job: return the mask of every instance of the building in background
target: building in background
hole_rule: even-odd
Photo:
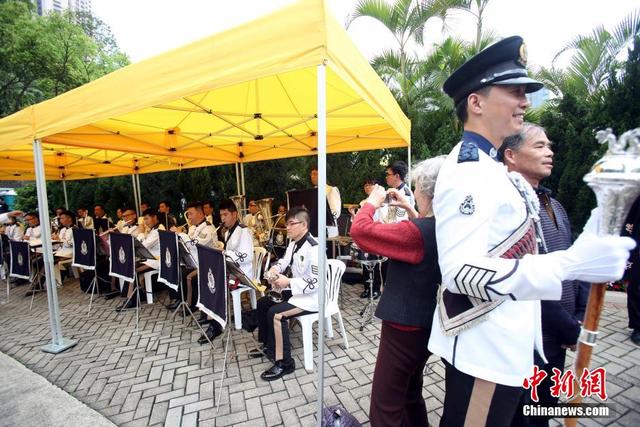
[[[37,8],[37,13],[42,16],[47,13],[54,12],[62,12],[67,9],[76,12],[91,12],[91,0],[33,0]]]

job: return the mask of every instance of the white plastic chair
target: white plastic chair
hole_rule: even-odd
[[[241,286],[231,291],[233,304],[235,329],[238,330],[242,329],[242,321],[241,314],[242,310],[241,303],[241,295],[245,292],[249,292],[252,310],[257,308],[257,298],[256,291],[253,289],[245,286]],[[254,247],[252,271],[253,269],[253,276],[251,279],[259,282],[261,278],[261,267],[267,252],[265,248],[261,247]]]
[[[346,267],[343,261],[330,258],[327,262],[327,279],[325,289],[325,328],[326,334],[329,338],[333,338],[332,316],[336,315],[345,348],[349,348],[348,340],[345,329],[338,302],[338,298],[340,294],[341,280]],[[296,318],[301,325],[303,338],[304,360],[304,366],[307,372],[313,372],[314,368],[313,361],[313,323],[318,321],[318,313],[307,314]]]

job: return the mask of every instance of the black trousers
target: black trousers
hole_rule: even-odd
[[[640,330],[640,280],[635,280],[635,278],[631,278],[628,283],[627,292],[627,302],[629,321],[629,327],[635,330]]]
[[[382,426],[428,426],[427,409],[422,395],[423,381],[423,371],[428,358],[431,354],[427,348],[430,330],[424,329],[416,331],[402,331],[382,321],[381,336],[373,379],[369,417],[373,427]]]
[[[263,297],[259,299],[257,303],[258,321],[258,338],[261,343],[267,347],[266,354],[272,359],[276,361],[281,360],[289,360],[291,357],[291,347],[289,335],[288,319],[302,315],[311,313],[286,302],[291,298],[291,291],[283,291],[283,302],[279,303],[274,303],[269,297]]]
[[[510,427],[525,391],[522,387],[513,387],[494,383],[471,376],[458,370],[443,359],[445,366],[445,384],[446,390],[443,414],[440,423],[440,427],[461,427],[473,420],[473,426],[502,427]]]

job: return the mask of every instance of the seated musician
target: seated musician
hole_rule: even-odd
[[[135,210],[131,207],[124,207],[122,217],[123,223],[119,225],[116,225],[116,229],[120,232],[126,234],[131,234],[134,238],[138,236],[140,229],[138,225],[138,219]],[[116,297],[121,294],[117,283],[118,279],[115,277],[111,277],[111,292],[105,294],[104,298],[108,300]],[[108,235],[105,231],[101,236]]]
[[[52,240],[57,240],[61,242],[61,246],[54,252],[54,271],[57,284],[62,284],[62,276],[61,271],[64,267],[65,264],[70,264],[73,253],[72,251],[73,245],[73,229],[76,228],[75,221],[75,215],[69,211],[64,210],[58,214],[59,227],[57,232],[52,235]]]
[[[15,216],[7,216],[7,221],[4,226],[2,233],[6,235],[7,239],[10,241],[22,241],[24,236],[24,228],[22,224],[18,222]],[[6,249],[8,252],[8,244]]]
[[[79,228],[86,229],[94,229],[94,222],[92,217],[88,215],[88,210],[84,207],[80,207],[76,209],[77,219],[76,223]]]
[[[318,311],[317,291],[318,287],[318,244],[308,231],[310,220],[309,212],[305,208],[299,207],[294,207],[286,214],[286,224],[288,235],[292,240],[288,247],[284,257],[277,262],[268,272],[272,289],[281,291],[283,302],[279,303],[274,302],[270,297],[264,297],[259,300],[257,306],[259,330],[259,340],[263,345],[262,349],[251,350],[251,357],[261,357],[263,353],[274,362],[273,366],[261,374],[262,380],[273,381],[295,371],[295,363],[291,355],[291,347],[289,336],[288,319]],[[286,275],[290,269],[291,277]]]
[[[26,214],[24,218],[26,223],[28,226],[24,234],[24,240],[33,241],[41,239],[41,228],[39,220],[38,214],[34,212],[31,212]]]
[[[221,202],[219,211],[221,220],[221,226],[218,232],[218,237],[224,245],[225,255],[237,263],[244,274],[250,279],[253,277],[253,240],[251,231],[247,226],[239,222],[237,208],[232,200],[226,199]],[[210,323],[206,331],[206,338],[204,335],[199,338],[198,342],[202,344],[212,340],[221,333],[221,327],[215,322],[211,322],[211,318],[207,317],[206,322]],[[204,313],[202,313],[201,320],[204,321]]]
[[[143,245],[156,259],[145,260],[136,266],[136,274],[138,274],[138,281],[140,289],[144,289],[144,273],[151,270],[157,269],[159,266],[158,260],[160,255],[160,246],[158,230],[164,230],[164,226],[159,222],[157,210],[152,209],[148,209],[142,214],[146,232],[142,233],[138,233],[136,237]],[[119,311],[136,307],[138,298],[134,297],[135,287],[133,283],[128,282],[127,300],[117,307],[115,311]]]
[[[199,244],[204,246],[215,247],[218,240],[213,226],[206,219],[202,202],[193,202],[187,205],[187,213],[190,223],[187,233],[182,232],[181,227],[171,227],[170,231],[179,233],[179,237],[189,252],[194,265],[197,267],[197,252],[196,245]],[[185,302],[195,310],[196,299],[193,290],[192,281],[197,279],[197,268],[190,268],[186,273],[186,278],[182,283],[186,283],[187,291],[185,297]],[[167,306],[168,309],[173,310],[180,304],[180,294],[176,291],[170,291],[172,301]]]

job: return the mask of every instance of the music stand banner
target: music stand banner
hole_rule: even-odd
[[[80,267],[86,270],[95,270],[96,262],[96,253],[95,234],[93,229],[73,229],[73,258],[72,267]]]
[[[133,282],[135,279],[135,262],[133,236],[128,234],[116,233],[110,233],[110,254],[109,273],[110,275],[124,280],[128,282]]]
[[[177,292],[178,288],[180,269],[180,262],[178,254],[178,238],[175,233],[167,231],[158,231],[159,235],[160,251],[160,264],[158,282],[163,283],[175,291]]]
[[[31,272],[30,251],[30,247],[28,242],[11,241],[10,244],[10,277],[14,277],[24,279],[30,279]]]
[[[204,246],[197,245],[198,267],[198,282],[199,290],[198,301],[196,305],[199,309],[217,321],[223,328],[227,326],[228,314],[226,272],[225,259],[222,251]]]

